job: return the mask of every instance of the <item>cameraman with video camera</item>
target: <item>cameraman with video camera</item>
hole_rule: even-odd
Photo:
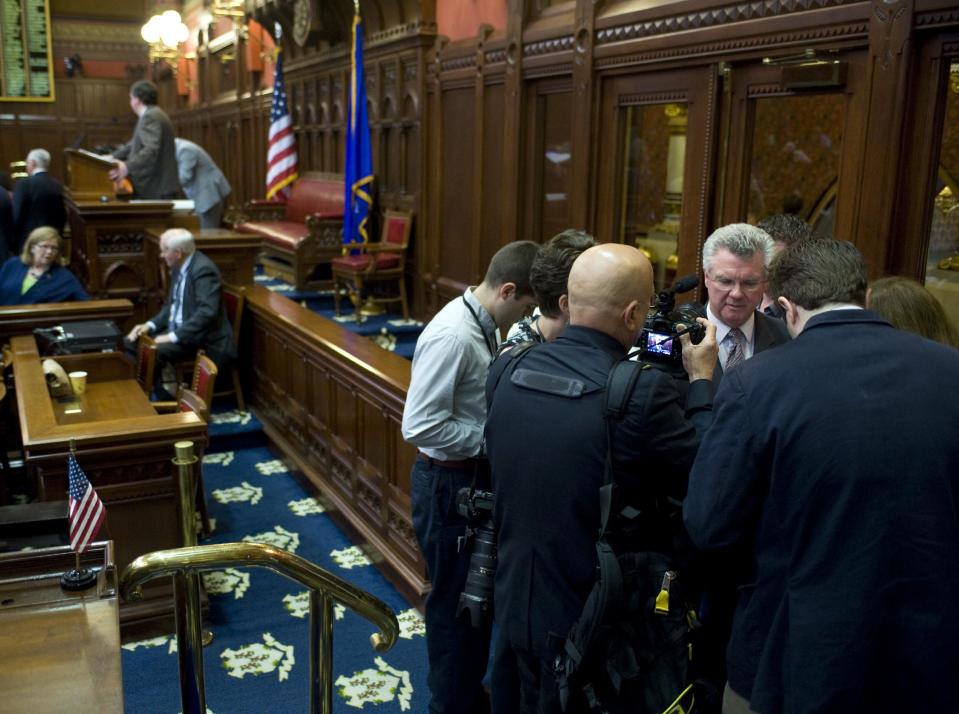
[[[554,662],[597,579],[597,534],[601,522],[599,488],[603,484],[607,457],[606,384],[613,367],[622,362],[642,331],[653,296],[653,270],[648,260],[634,247],[606,243],[586,250],[574,263],[568,282],[570,325],[556,340],[526,349],[515,347],[492,365],[487,383],[488,413],[486,435],[495,499],[493,518],[498,535],[498,565],[493,588],[498,647],[509,651],[518,667],[522,711],[561,712]],[[690,378],[685,410],[673,379],[664,371],[640,367],[621,420],[615,424],[610,454],[613,470],[625,498],[643,512],[644,533],[653,539],[642,547],[670,549],[669,514],[655,511],[667,496],[682,497],[701,434],[711,421],[713,371],[716,361],[715,327],[700,319],[706,336],[696,345],[683,335],[683,362]],[[571,692],[565,711],[584,711],[587,705],[582,691]],[[493,701],[498,702],[494,678]]]

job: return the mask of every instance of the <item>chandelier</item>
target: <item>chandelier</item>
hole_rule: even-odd
[[[187,27],[182,21],[180,14],[174,10],[168,10],[160,14],[155,14],[141,27],[141,37],[149,46],[149,58],[151,62],[164,61],[175,69],[179,56],[179,44],[187,40],[189,36],[189,31]]]

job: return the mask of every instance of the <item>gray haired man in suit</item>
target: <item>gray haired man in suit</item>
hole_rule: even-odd
[[[178,166],[179,180],[184,192],[188,198],[194,201],[194,209],[200,220],[200,229],[218,228],[221,223],[227,196],[231,193],[231,187],[224,175],[207,152],[200,146],[186,139],[176,138],[176,158]]]
[[[783,322],[765,315],[757,309],[762,302],[767,280],[767,272],[775,252],[774,241],[765,231],[749,224],[731,224],[719,228],[710,235],[703,246],[703,266],[708,294],[707,319],[717,326],[717,341],[721,347],[713,380],[717,390],[723,374],[759,352],[787,342],[789,337]]]
[[[160,238],[160,255],[170,270],[170,290],[162,310],[147,322],[136,325],[125,338],[127,351],[135,352],[137,339],[143,333],[154,336],[158,349],[158,362],[172,363],[193,357],[201,347],[223,372],[236,358],[232,330],[225,314],[222,299],[222,281],[220,271],[208,257],[196,249],[193,235],[188,230],[175,228],[165,231]]]

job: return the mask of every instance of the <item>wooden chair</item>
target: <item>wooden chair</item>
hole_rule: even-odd
[[[212,530],[210,520],[203,476],[202,460],[203,456],[202,450],[198,448],[197,453],[198,460],[195,471],[195,503],[201,519],[201,525],[203,533],[208,535]],[[182,388],[178,392],[177,403],[179,412],[194,412],[209,425],[210,412],[209,403],[203,400],[195,390]],[[196,363],[200,364],[199,358]]]
[[[203,350],[198,350],[194,366],[193,374],[189,389],[196,393],[208,406],[212,403],[216,378],[218,373],[218,369],[215,363],[205,354]]]
[[[340,287],[348,289],[351,301],[359,312],[364,304],[400,303],[404,319],[410,319],[405,284],[405,263],[412,223],[412,214],[404,211],[386,210],[383,214],[383,222],[380,242],[357,246],[357,254],[335,258],[331,263],[334,286],[334,299],[336,315],[340,314]],[[395,283],[395,291],[389,294],[376,296],[369,292],[365,296],[363,290],[372,283]]]
[[[153,390],[155,372],[157,357],[157,346],[155,340],[147,334],[141,334],[138,339],[137,345],[136,364],[136,378],[143,391],[149,396]]]
[[[157,412],[161,413],[180,412],[194,412],[209,426],[209,406],[196,391],[181,385],[175,401],[154,402],[153,405]],[[202,463],[203,453],[202,448],[196,447],[196,454],[198,460],[195,470],[195,502],[197,511],[200,515],[202,532],[207,535],[212,531],[211,527],[203,477]]]
[[[224,287],[222,294],[223,303],[227,318],[230,322],[233,334],[234,347],[239,355],[240,339],[240,330],[242,322],[245,294],[241,291]],[[235,394],[238,410],[245,413],[246,407],[241,385],[238,366],[234,363],[231,368],[232,387],[216,392],[216,396]]]
[[[208,405],[212,404],[213,396],[212,385],[218,373],[218,369],[213,361],[205,354],[204,350],[199,349],[194,360],[180,362],[175,364],[176,379],[178,385],[187,385],[204,399]],[[212,376],[209,394],[206,390],[206,382]],[[201,355],[204,359],[201,366]],[[186,380],[189,373],[189,381]]]

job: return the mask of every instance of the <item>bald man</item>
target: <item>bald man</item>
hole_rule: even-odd
[[[636,248],[608,243],[586,250],[574,263],[568,279],[569,326],[558,339],[521,351],[516,347],[493,363],[487,383],[488,414],[486,436],[495,496],[494,520],[498,534],[498,567],[495,578],[494,603],[497,626],[497,663],[512,662],[520,682],[522,711],[560,712],[557,688],[551,666],[596,580],[596,543],[600,522],[599,488],[603,485],[607,446],[605,387],[612,367],[624,359],[641,332],[654,291],[652,265]],[[702,320],[708,334],[698,346],[683,338],[683,360],[691,381],[684,409],[672,377],[655,369],[642,369],[631,393],[624,418],[615,427],[612,455],[617,483],[637,507],[664,500],[667,496],[682,498],[701,434],[711,421],[712,391],[711,379],[716,359],[715,327]],[[511,686],[501,667],[492,682],[494,704],[503,701],[498,692]],[[662,527],[664,542],[636,544],[641,549],[670,549],[670,533]],[[582,692],[572,692],[568,711],[585,711]]]

